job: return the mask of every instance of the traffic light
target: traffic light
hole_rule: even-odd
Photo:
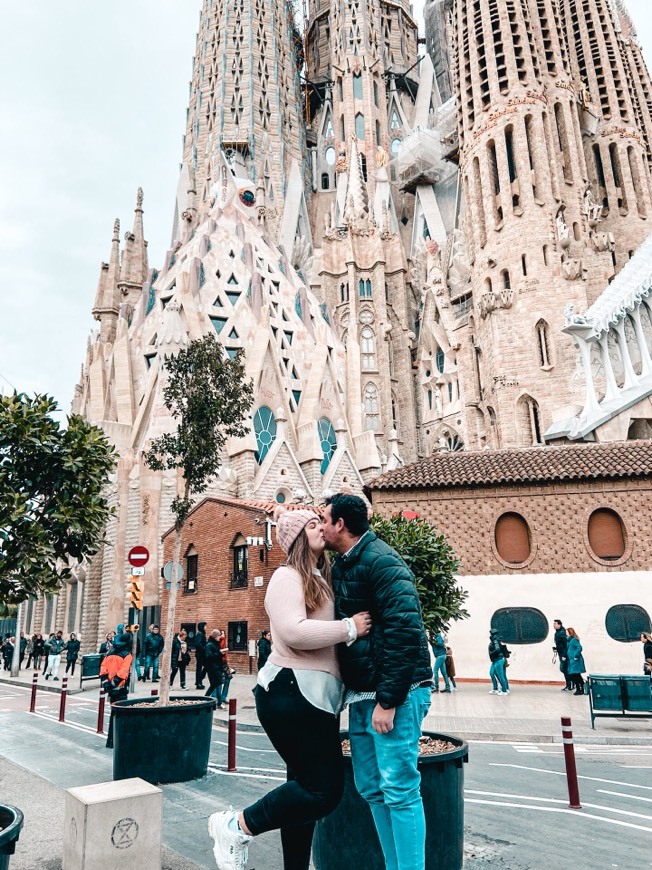
[[[132,577],[130,581],[130,605],[137,610],[142,610],[143,606],[144,588],[144,582],[141,578]]]

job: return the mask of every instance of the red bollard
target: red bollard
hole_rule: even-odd
[[[579,809],[582,808],[580,802],[578,779],[575,759],[573,737],[571,727],[571,721],[570,717],[562,717],[561,720],[565,762],[569,797],[569,808]]]
[[[104,725],[105,705],[106,701],[105,697],[105,693],[103,689],[100,689],[99,704],[98,711],[97,734],[104,734]]]
[[[237,703],[236,699],[229,699],[228,733],[227,764],[227,771],[231,772],[236,770],[236,717]]]
[[[65,712],[67,692],[67,688],[68,678],[64,677],[63,680],[61,694],[60,705],[59,718],[59,722],[65,722]]]
[[[29,712],[34,714],[35,710],[38,679],[39,674],[38,671],[33,673],[33,681],[32,685],[30,707]]]

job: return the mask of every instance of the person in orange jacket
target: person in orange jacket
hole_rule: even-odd
[[[131,647],[133,639],[130,633],[125,632],[116,636],[111,651],[102,661],[100,672],[100,678],[102,687],[108,696],[111,705],[120,700],[128,698],[130,676],[132,661]],[[106,745],[107,749],[113,747],[113,709],[111,709],[110,722]]]

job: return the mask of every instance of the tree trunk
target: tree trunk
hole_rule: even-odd
[[[18,604],[17,621],[15,633],[15,642],[11,666],[10,677],[19,677],[20,653],[20,637],[22,622],[23,603],[22,602]]]
[[[158,706],[164,706],[169,703],[170,689],[171,660],[173,640],[175,632],[175,616],[177,596],[177,567],[179,563],[182,540],[183,523],[176,528],[173,561],[172,581],[169,592],[167,620],[165,634],[165,645],[162,655],[159,673],[160,685]]]

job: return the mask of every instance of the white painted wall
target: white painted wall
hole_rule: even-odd
[[[462,576],[457,580],[469,594],[466,605],[471,617],[467,620],[452,624],[449,633],[449,643],[453,650],[457,676],[461,678],[488,678],[489,662],[487,651],[491,615],[497,610],[506,607],[533,607],[543,612],[549,623],[549,636],[544,642],[531,645],[509,645],[511,650],[509,678],[515,680],[562,680],[558,665],[551,662],[554,631],[553,620],[560,617],[565,627],[572,626],[580,637],[588,673],[642,674],[643,650],[640,641],[625,644],[612,640],[606,632],[605,619],[608,609],[614,605],[637,604],[652,614],[652,571],[571,574]]]

